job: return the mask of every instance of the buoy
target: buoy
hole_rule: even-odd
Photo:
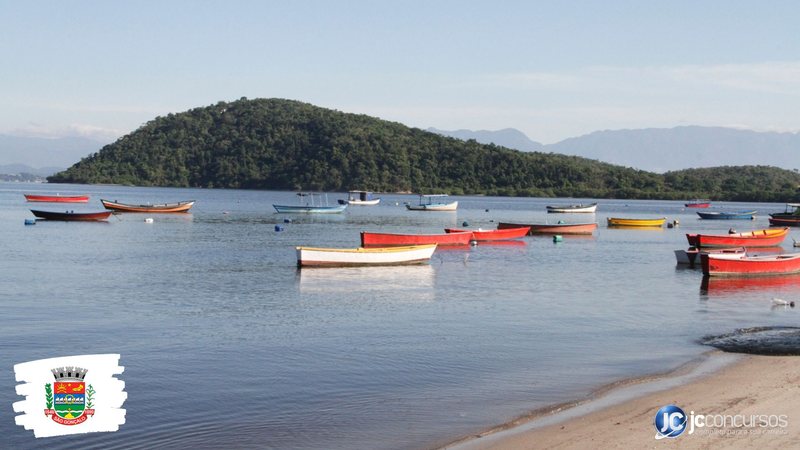
[[[676,226],[680,224],[679,220],[678,219],[674,219],[672,223]]]
[[[229,214],[229,212],[227,211],[223,211],[222,214],[225,215]]]
[[[144,222],[150,224],[154,222],[153,218],[146,218],[145,217]]]
[[[485,209],[485,212],[489,212],[489,209]]]
[[[464,221],[463,223],[462,221],[462,226],[464,227],[468,227],[469,225],[470,224],[466,221]]]
[[[275,225],[275,231],[278,232],[282,231],[285,229],[281,226],[277,225]]]
[[[560,235],[554,235],[553,238],[553,242],[556,243],[561,242],[563,241],[563,237]]]
[[[565,224],[565,221],[561,220],[560,220],[556,223],[561,224]]]
[[[736,234],[737,232],[734,228],[730,228],[728,232],[730,234]]]
[[[674,228],[674,224],[672,223],[668,223],[667,226],[667,228]]]
[[[476,246],[478,245],[478,241],[474,240],[471,240],[470,243],[471,246]]]
[[[36,219],[25,219],[25,225],[35,225],[36,223]]]
[[[292,219],[288,218],[285,218],[284,221],[284,223],[292,223]]]

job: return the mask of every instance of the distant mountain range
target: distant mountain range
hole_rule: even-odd
[[[599,131],[582,136],[568,139],[553,144],[543,145],[531,140],[520,131],[513,129],[494,131],[471,131],[467,130],[449,131],[431,129],[427,131],[466,140],[473,139],[480,143],[497,145],[524,151],[539,151],[579,156],[619,165],[660,173],[688,168],[751,165],[768,165],[792,170],[800,168],[800,133],[761,132],[719,127],[682,126],[668,129],[655,128],[631,130],[611,130]]]
[[[81,159],[97,151],[102,147],[103,143],[86,138],[79,137],[47,138],[14,136],[0,134],[0,173],[14,174],[19,173],[31,173],[39,175],[49,175],[72,165]]]

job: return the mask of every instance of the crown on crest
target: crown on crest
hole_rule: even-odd
[[[63,367],[59,368],[50,369],[56,381],[83,381],[88,371],[88,369],[77,367]]]

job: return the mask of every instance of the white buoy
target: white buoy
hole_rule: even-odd
[[[146,218],[145,217],[144,222],[149,224],[154,222],[153,218]]]

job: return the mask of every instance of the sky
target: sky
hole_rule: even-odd
[[[162,115],[241,98],[288,98],[346,112],[365,114],[421,128],[491,130],[515,128],[544,144],[601,130],[695,125],[736,127],[764,131],[797,132],[800,125],[800,1],[446,1],[287,1],[233,1],[134,0],[128,1],[0,1],[0,134],[49,137],[82,136],[109,142]]]

